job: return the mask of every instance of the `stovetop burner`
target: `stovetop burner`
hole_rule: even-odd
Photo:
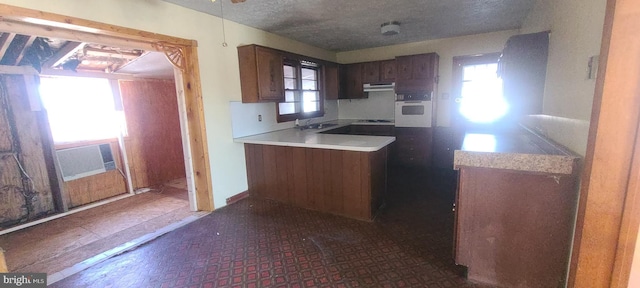
[[[371,119],[367,120],[361,120],[361,122],[378,123],[389,123],[392,121],[388,120],[374,119]]]

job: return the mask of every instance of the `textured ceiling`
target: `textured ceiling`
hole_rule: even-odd
[[[524,19],[532,8],[535,0],[270,0],[247,0],[243,3],[232,4],[230,0],[218,0],[212,4],[211,0],[162,0],[171,3],[220,17],[220,1],[224,4],[224,18],[236,22],[270,32],[324,49],[336,51],[345,51],[442,38],[520,28]],[[383,37],[380,32],[380,24],[390,21],[397,21],[401,23],[401,34]]]

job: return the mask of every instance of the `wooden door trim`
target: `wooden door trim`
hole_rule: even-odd
[[[607,0],[599,67],[600,71],[597,77],[589,135],[581,188],[573,250],[568,279],[568,287],[627,287],[638,231],[640,216],[638,212],[640,193],[638,171],[640,163],[640,150],[634,148],[640,146],[640,140],[637,135],[640,117],[640,84],[637,80],[640,74],[640,41],[634,28],[640,26],[640,0]]]
[[[184,52],[185,69],[182,73],[185,99],[187,104],[188,118],[188,127],[190,134],[191,151],[193,159],[193,169],[195,180],[196,201],[198,210],[213,211],[214,207],[213,197],[204,115],[196,41],[114,25],[26,8],[0,4],[0,25],[15,23],[18,27],[26,27],[30,32],[37,31],[44,33],[57,33],[80,41],[93,42],[97,40],[101,42],[113,41],[115,47],[124,42],[128,45],[161,51],[156,44],[161,43],[169,44],[181,48]],[[35,35],[54,37],[50,35]]]

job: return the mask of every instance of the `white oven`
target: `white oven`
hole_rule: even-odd
[[[432,103],[430,95],[425,95],[421,97],[406,97],[412,95],[398,95],[397,96],[398,101],[395,102],[395,127],[432,127]]]

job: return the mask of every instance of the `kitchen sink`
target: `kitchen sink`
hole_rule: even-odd
[[[339,124],[329,123],[319,123],[317,124],[312,124],[304,126],[300,126],[300,130],[311,129],[322,129],[330,127],[336,126]]]

